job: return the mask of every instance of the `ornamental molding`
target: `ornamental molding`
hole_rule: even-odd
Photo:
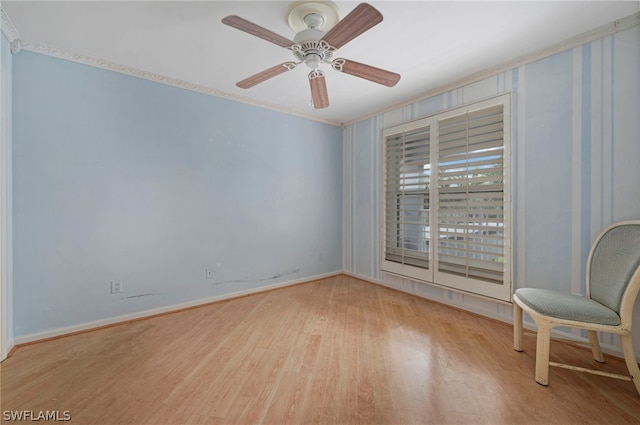
[[[40,43],[33,43],[26,40],[22,40],[21,45],[22,49],[29,51],[59,58],[131,76],[208,95],[224,98],[254,106],[263,108],[328,124],[339,127],[341,123],[331,120],[320,119],[315,116],[265,102],[261,102],[251,99],[201,85],[151,72],[123,65],[106,60],[96,58],[68,50],[64,50],[60,49]]]
[[[634,27],[640,25],[640,12],[633,14],[578,35],[556,44],[492,67],[426,92],[407,100],[380,110],[343,123],[343,127],[348,126],[367,119],[408,106],[415,103],[480,81],[535,61],[606,37]]]
[[[2,34],[6,37],[10,44],[11,52],[15,54],[19,52],[21,48],[21,38],[17,30],[11,21],[4,9],[0,5],[0,27]]]
[[[11,44],[11,53],[17,53],[22,49],[51,56],[140,78],[209,95],[223,98],[331,125],[345,127],[374,116],[380,115],[463,86],[471,84],[500,73],[508,71],[534,61],[605,37],[630,28],[640,25],[640,12],[631,15],[573,37],[565,41],[485,70],[421,94],[408,100],[346,122],[323,119],[299,111],[252,99],[186,81],[92,57],[68,50],[63,50],[40,43],[34,43],[21,39],[17,30],[4,10],[0,6],[1,16],[1,28],[2,32]]]

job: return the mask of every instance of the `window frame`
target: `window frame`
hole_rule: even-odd
[[[381,184],[382,192],[380,207],[381,211],[380,266],[382,272],[456,291],[467,293],[496,300],[510,302],[513,282],[512,269],[512,201],[512,163],[511,122],[513,118],[511,112],[511,94],[507,93],[495,97],[463,105],[422,118],[387,128],[382,130],[382,151],[381,160],[382,180]],[[439,122],[445,119],[500,105],[503,109],[503,191],[504,222],[503,227],[503,284],[498,284],[440,271],[438,271],[438,260],[440,229],[438,218],[439,204],[438,178],[439,168]],[[429,233],[428,268],[399,263],[386,259],[387,192],[386,188],[387,182],[387,139],[400,136],[405,133],[418,130],[429,126],[430,138],[430,171],[431,175],[429,193]]]
[[[381,198],[382,220],[381,238],[382,242],[381,249],[381,259],[382,271],[403,276],[411,276],[418,280],[425,281],[432,281],[433,252],[429,248],[427,259],[430,267],[426,268],[390,261],[386,259],[386,203],[386,184],[387,180],[386,163],[386,141],[389,136],[395,135],[395,136],[414,131],[430,126],[430,116],[429,117],[413,121],[389,128],[383,130],[382,181],[383,194]],[[429,223],[432,220],[433,208],[430,200]],[[430,142],[430,150],[432,150],[431,141]]]

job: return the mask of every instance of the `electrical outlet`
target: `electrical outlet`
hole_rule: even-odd
[[[121,293],[122,291],[122,285],[121,281],[111,281],[110,284],[111,285],[110,288],[111,294]]]
[[[205,272],[206,279],[213,279],[214,277],[214,273],[212,269],[206,269]]]

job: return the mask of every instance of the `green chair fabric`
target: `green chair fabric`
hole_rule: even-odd
[[[616,312],[598,302],[580,295],[568,294],[552,290],[532,288],[520,288],[515,292],[521,301],[533,309],[544,315],[556,318],[583,322],[596,323],[610,325],[620,325],[620,318]]]

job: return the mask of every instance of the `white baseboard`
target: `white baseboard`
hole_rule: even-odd
[[[417,291],[413,291],[393,285],[383,281],[355,273],[343,271],[343,274],[375,284],[417,296],[424,299],[476,314],[496,320],[512,325],[513,320],[512,316],[502,316],[464,307],[464,305],[452,303],[445,299],[433,298]],[[552,330],[552,338],[559,340],[563,340],[582,345],[588,348],[590,347],[588,338],[581,338],[560,329],[556,328]],[[605,353],[623,360],[624,356],[621,347],[616,345],[601,343],[601,350]],[[523,327],[530,331],[536,332],[535,324],[524,321]],[[640,363],[640,353],[635,352],[636,360]]]
[[[485,311],[467,308],[463,305],[452,303],[445,299],[431,298],[422,293],[401,288],[380,280],[348,271],[337,271],[265,286],[258,288],[230,293],[222,295],[129,314],[101,320],[36,333],[14,338],[13,343],[17,348],[21,345],[91,330],[103,327],[177,311],[253,294],[341,275],[342,274],[375,284],[410,294],[428,300],[503,322],[512,325],[512,317],[508,317],[489,314]],[[588,338],[580,338],[559,329],[553,329],[552,336],[557,339],[566,340],[583,345],[588,346]],[[619,346],[608,344],[601,344],[602,351],[615,357],[623,358],[623,353]],[[524,328],[531,331],[535,331],[535,326],[531,323],[524,322]],[[640,353],[636,353],[636,359],[640,362]]]
[[[2,346],[2,350],[0,353],[0,362],[4,361],[12,352],[16,346],[16,345],[13,339],[9,339],[4,341],[3,342]]]
[[[234,292],[221,295],[153,309],[114,317],[106,319],[35,333],[15,338],[13,342],[17,346],[86,331],[136,320],[173,312],[186,309],[253,294],[269,291],[275,289],[309,282],[317,280],[342,275],[342,270],[294,280],[272,284],[253,289]]]

